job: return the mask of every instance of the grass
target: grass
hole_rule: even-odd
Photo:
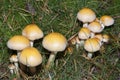
[[[76,19],[76,15],[79,10],[84,7],[88,7],[92,9],[96,12],[97,17],[99,17],[103,15],[108,15],[112,16],[115,20],[115,24],[110,27],[104,28],[106,29],[102,32],[108,34],[112,37],[109,44],[105,44],[104,46],[98,55],[91,60],[90,61],[85,59],[81,56],[85,51],[80,48],[77,52],[74,45],[73,48],[73,54],[69,55],[68,51],[66,55],[59,53],[55,62],[55,66],[48,72],[45,72],[45,70],[42,70],[44,66],[46,63],[48,56],[48,52],[42,47],[41,42],[43,40],[39,40],[35,42],[35,47],[39,49],[42,53],[43,57],[42,69],[37,68],[40,72],[37,76],[38,79],[45,80],[49,77],[49,74],[52,78],[52,80],[119,80],[120,78],[120,26],[120,11],[120,1],[118,0],[33,0],[4,0],[0,0],[0,51],[0,79],[4,80],[8,80],[12,78],[9,74],[7,66],[8,66],[9,62],[9,58],[11,54],[15,53],[15,52],[7,48],[6,44],[10,37],[14,36],[15,35],[20,35],[22,30],[26,25],[34,22],[35,23],[40,26],[44,33],[44,35],[46,35],[52,31],[59,32],[63,34],[67,37],[67,39],[74,34],[77,33],[82,26],[82,23],[78,22]],[[33,78],[36,79],[35,75]],[[32,5],[33,7],[30,6]]]

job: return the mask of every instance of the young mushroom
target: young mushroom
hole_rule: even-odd
[[[100,34],[95,34],[94,38],[96,38],[100,40],[102,43],[103,39],[103,35],[99,33]]]
[[[88,29],[92,32],[92,34],[91,38],[93,38],[95,34],[95,33],[99,33],[103,31],[104,27],[102,27],[100,23],[96,21],[93,22],[92,22],[88,25]]]
[[[101,41],[99,39],[95,38],[91,38],[89,39],[88,39],[85,41],[84,48],[87,52],[88,50],[88,53],[87,58],[90,59],[92,58],[92,54],[95,52],[100,50],[101,45]]]
[[[51,51],[52,52],[49,57],[46,67],[48,69],[52,68],[50,67],[53,66],[56,54],[58,53],[56,52],[64,51],[67,45],[67,41],[65,37],[61,34],[56,32],[53,32],[49,34],[44,37],[42,43],[43,47],[49,51]]]
[[[44,35],[42,30],[35,24],[30,24],[28,25],[23,29],[22,34],[23,36],[27,37],[30,41],[31,48],[33,45],[34,40],[36,40],[42,38]]]
[[[100,22],[102,26],[110,26],[114,24],[114,20],[111,16],[105,15],[100,18]]]
[[[16,56],[15,54],[10,57],[10,61],[12,64],[13,62],[15,66],[18,67],[18,59],[17,54]]]
[[[30,70],[33,75],[36,71],[36,66],[40,65],[42,62],[42,57],[40,53],[36,48],[32,47],[28,47],[24,49],[23,49],[18,59],[19,59],[19,62],[22,63],[22,64],[27,66],[27,68],[28,66]]]
[[[110,38],[109,35],[105,34],[103,34],[103,42],[108,43]]]
[[[88,8],[84,8],[80,10],[77,14],[77,16],[78,20],[83,22],[83,27],[87,27],[89,22],[91,22],[95,20],[96,19],[96,15],[94,11]]]
[[[19,74],[19,69],[18,71],[19,66],[18,63],[18,59],[17,54],[16,56],[15,54],[10,57],[10,62],[14,64],[15,66],[15,71],[18,76]]]
[[[82,27],[78,33],[78,37],[80,40],[79,44],[77,45],[82,46],[84,45],[84,41],[89,38],[90,38],[91,34],[91,32],[88,28],[84,27]]]
[[[15,65],[13,64],[9,64],[8,67],[10,71],[10,72],[12,75],[15,74]]]

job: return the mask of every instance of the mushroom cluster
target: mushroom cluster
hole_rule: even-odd
[[[21,70],[25,68],[25,66],[29,67],[31,73],[35,73],[36,71],[35,65],[36,66],[37,66],[42,63],[42,57],[40,51],[39,51],[35,48],[33,46],[33,41],[41,38],[44,36],[42,30],[35,24],[31,24],[27,25],[24,29],[23,28],[22,35],[16,35],[9,39],[7,43],[7,47],[10,49],[18,51],[17,52],[17,53],[13,55],[11,55],[10,59],[10,63],[11,63],[8,67],[10,70],[11,74],[16,74],[18,78],[19,77],[20,77],[19,69],[21,69]]]
[[[88,8],[82,8],[77,14],[77,19],[81,22],[83,23],[82,28],[81,27],[78,33],[74,38],[75,38],[75,41],[72,37],[70,40],[73,41],[74,40],[74,44],[73,42],[70,42],[75,45],[76,45],[77,51],[79,46],[83,46],[86,51],[88,52],[87,59],[91,59],[92,57],[92,53],[99,51],[101,46],[102,46],[103,43],[107,43],[109,40],[109,35],[105,34],[102,34],[102,32],[105,28],[106,27],[110,26],[114,24],[114,20],[111,16],[105,15],[104,15],[99,18],[97,18],[95,13],[92,9]]]
[[[20,71],[18,70],[26,71],[26,67],[29,68],[29,72],[32,74],[35,74],[37,72],[36,67],[37,66],[41,64],[43,60],[42,61],[42,56],[39,50],[37,50],[34,46],[34,41],[38,39],[39,39],[43,38],[42,46],[47,50],[51,52],[52,52],[49,57],[48,61],[45,68],[48,69],[52,68],[51,67],[54,63],[55,57],[58,51],[59,52],[64,51],[67,46],[67,40],[61,33],[55,32],[50,33],[44,37],[44,38],[42,37],[44,36],[43,31],[35,24],[30,24],[26,26],[22,31],[22,35],[16,35],[9,39],[7,43],[8,48],[14,50],[18,51],[17,52],[16,54],[11,56],[10,59],[10,63],[11,63],[8,67],[10,70],[11,74],[16,74],[18,78],[19,76],[20,78],[20,73],[19,73]]]
[[[111,16],[105,15],[99,18],[96,18],[96,16],[95,12],[91,9],[87,8],[82,8],[77,14],[77,19],[83,23],[82,28],[80,28],[79,32],[75,35],[71,37],[71,38],[67,40],[63,34],[56,32],[52,32],[48,34],[44,37],[43,31],[35,24],[30,24],[25,27],[22,32],[22,35],[16,35],[12,37],[12,38],[8,40],[7,45],[9,49],[15,50],[17,51],[16,55],[12,55],[10,58],[10,63],[11,63],[8,67],[10,70],[11,74],[16,74],[19,76],[20,76],[19,71],[19,69],[23,70],[26,66],[29,67],[30,72],[33,74],[36,72],[36,66],[40,65],[41,64],[43,60],[42,61],[42,56],[40,52],[37,48],[34,47],[34,41],[39,39],[43,38],[42,43],[43,48],[44,48],[52,53],[50,55],[48,61],[46,65],[46,68],[49,69],[53,66],[55,58],[58,52],[64,51],[68,45],[68,41],[69,41],[73,44],[76,45],[77,51],[79,47],[79,46],[84,47],[84,49],[89,53],[85,56],[89,59],[91,59],[93,53],[99,51],[101,47],[104,43],[108,43],[109,39],[109,36],[106,34],[101,34],[101,33],[104,29],[106,27],[110,26],[114,24],[114,20]]]

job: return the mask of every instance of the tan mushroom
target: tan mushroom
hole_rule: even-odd
[[[8,48],[12,49],[13,50],[17,50],[18,51],[17,55],[19,58],[20,51],[24,49],[25,48],[30,46],[30,42],[29,41],[26,37],[20,35],[16,35],[14,36],[10,39],[8,40],[7,44]]]
[[[31,72],[31,73],[35,73],[36,71],[36,66],[40,65],[42,62],[42,57],[40,53],[36,48],[32,47],[28,47],[24,49],[23,49],[18,59],[19,59],[19,62],[25,65],[30,68]]]
[[[79,43],[76,43],[80,46],[83,46],[84,45],[84,41],[89,38],[90,38],[91,34],[91,32],[88,28],[84,27],[83,27],[79,30],[78,35],[79,40],[80,38]]]
[[[87,56],[90,60],[92,58],[92,54],[95,52],[100,50],[101,45],[101,41],[99,39],[95,38],[91,38],[89,39],[88,39],[85,41],[84,48],[87,52],[88,50],[88,54]]]
[[[15,65],[11,64],[9,64],[8,67],[10,71],[10,72],[12,75],[15,74]]]
[[[114,24],[114,20],[111,16],[105,15],[101,17],[100,20],[101,24],[103,24],[103,26],[110,26]]]
[[[34,39],[35,40],[42,38],[44,35],[42,30],[35,24],[31,24],[27,25],[24,29],[23,28],[22,35],[26,37],[30,40],[30,45],[33,46]]]
[[[58,53],[56,52],[64,51],[67,45],[67,41],[65,37],[61,34],[56,32],[51,32],[53,33],[50,33],[43,38],[42,44],[44,48],[51,52],[53,53],[51,53],[46,66],[47,69],[51,68],[51,66],[53,66],[56,54]]]
[[[103,34],[103,42],[108,43],[110,38],[109,35],[105,34]]]
[[[77,14],[77,16],[78,20],[83,22],[84,23],[83,26],[86,27],[87,27],[88,23],[94,21],[96,19],[96,15],[94,11],[91,9],[87,8],[83,8],[80,10],[79,11]]]

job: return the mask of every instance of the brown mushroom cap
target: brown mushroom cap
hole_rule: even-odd
[[[86,40],[84,45],[84,49],[89,52],[95,52],[99,50],[100,50],[101,44],[100,45],[100,40],[96,38],[91,38]]]
[[[88,39],[90,37],[91,33],[89,29],[85,27],[83,27],[83,29],[82,27],[78,33],[78,37],[81,39]]]
[[[36,48],[32,47],[30,47],[23,49],[23,50],[20,55],[19,58],[19,62],[23,64],[28,66],[29,67],[33,67],[37,66],[42,63],[42,57],[40,53]]]
[[[53,32],[44,37],[42,44],[44,48],[50,51],[55,52],[61,51],[65,50],[65,49],[67,45],[67,41],[65,37],[61,34],[56,32]]]
[[[90,22],[94,21],[96,17],[96,16],[93,10],[92,10],[88,8],[84,8],[80,10],[77,15],[78,20],[82,21],[83,23]]]
[[[29,46],[30,46],[30,42],[29,41],[26,37],[20,35],[16,35],[14,36],[9,40],[8,40],[7,44],[8,48],[15,50],[21,50]]]
[[[111,16],[105,15],[101,17],[100,20],[104,25],[105,26],[110,26],[114,24],[114,20]]]
[[[31,40],[34,40],[39,39],[43,37],[43,33],[41,29],[35,24],[30,24],[28,25],[23,29],[22,34],[24,36]]]

